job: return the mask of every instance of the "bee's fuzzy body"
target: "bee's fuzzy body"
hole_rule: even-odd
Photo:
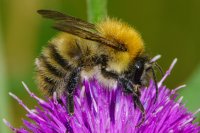
[[[37,80],[41,89],[52,97],[53,92],[55,91],[61,94],[65,91],[65,87],[69,76],[73,69],[81,66],[80,80],[84,78],[91,78],[95,77],[106,86],[110,88],[117,83],[115,77],[114,79],[101,73],[101,61],[99,61],[102,55],[105,55],[107,59],[106,64],[106,69],[114,72],[120,75],[122,73],[128,70],[130,66],[140,54],[142,54],[144,50],[144,46],[141,38],[139,34],[132,28],[126,24],[113,19],[108,19],[98,24],[97,25],[97,29],[105,38],[112,39],[119,42],[124,45],[128,48],[127,52],[121,52],[109,47],[105,46],[93,41],[86,40],[70,34],[66,33],[61,33],[54,38],[49,42],[48,46],[43,49],[41,56],[37,59],[36,64],[38,73],[37,76]]]
[[[107,88],[112,88],[117,85],[121,85],[125,91],[133,96],[134,105],[138,107],[141,110],[143,117],[141,124],[144,120],[144,116],[145,112],[142,104],[140,101],[140,87],[146,85],[149,77],[149,70],[152,70],[154,78],[155,80],[155,75],[152,66],[145,54],[144,45],[143,41],[139,33],[133,28],[124,22],[114,19],[108,18],[94,25],[79,19],[55,11],[45,10],[40,10],[37,12],[44,17],[52,19],[56,21],[54,28],[62,32],[52,39],[49,43],[43,50],[41,55],[36,59],[37,81],[40,89],[51,97],[55,91],[59,98],[64,92],[67,96],[68,106],[68,110],[71,115],[74,111],[73,98],[74,89],[82,82],[80,81],[86,78],[95,78]]]

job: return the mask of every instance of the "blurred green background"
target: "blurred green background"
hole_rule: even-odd
[[[179,91],[184,97],[185,102],[190,111],[195,112],[200,106],[200,54],[200,1],[198,0],[142,0],[126,0],[120,1],[112,0],[108,0],[108,15],[114,17],[122,19],[135,27],[141,33],[146,44],[146,48],[152,57],[157,54],[162,54],[162,58],[158,61],[165,71],[166,70],[174,58],[178,57],[178,62],[170,76],[165,83],[171,89],[183,84],[187,84],[187,87]],[[0,119],[5,118],[12,123],[12,125],[19,127],[22,123],[22,118],[24,118],[26,113],[22,107],[18,105],[16,101],[9,97],[8,92],[12,92],[21,98],[26,104],[30,108],[36,104],[34,100],[32,100],[26,92],[21,83],[22,80],[28,85],[31,90],[41,96],[40,92],[37,89],[34,79],[34,60],[39,54],[43,46],[45,46],[48,40],[56,34],[56,31],[51,28],[51,22],[40,17],[36,12],[39,9],[52,9],[64,12],[73,16],[87,20],[86,1],[84,0],[31,0],[0,0]],[[0,120],[0,133],[8,132],[7,128]]]

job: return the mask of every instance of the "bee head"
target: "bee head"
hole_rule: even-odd
[[[142,57],[140,57],[136,58],[134,62],[130,65],[128,70],[120,76],[119,76],[120,78],[119,79],[123,87],[123,88],[127,89],[128,92],[132,93],[134,87],[137,86],[147,86],[149,82],[149,81],[151,77],[154,81],[157,89],[157,84],[155,72],[154,70],[156,66],[160,71],[162,73],[163,73],[162,70],[156,62],[149,59],[148,57],[144,56]]]
[[[134,62],[131,63],[127,72],[125,72],[124,77],[125,77],[131,81],[129,82],[131,82],[136,85],[145,86],[148,84],[149,76],[150,76],[149,71],[151,67],[152,69],[152,64],[149,63],[149,59],[146,57],[137,57]]]

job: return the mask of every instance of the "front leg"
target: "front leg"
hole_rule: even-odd
[[[146,114],[145,111],[144,107],[141,102],[140,99],[141,94],[140,91],[140,85],[135,85],[133,91],[133,93],[134,91],[133,96],[134,105],[136,108],[137,106],[140,111],[142,115],[142,119],[141,120],[137,125],[137,127],[140,127],[143,122],[144,122]]]
[[[132,94],[134,104],[134,108],[136,108],[137,107],[140,111],[142,115],[142,119],[141,120],[137,125],[138,128],[144,121],[145,119],[145,110],[140,100],[140,94],[141,96],[140,91],[140,85],[138,84],[134,85],[136,84],[134,84],[129,80],[123,77],[120,77],[119,79],[119,83],[121,84],[123,88],[126,93]]]
[[[80,72],[81,68],[79,67],[77,68],[75,68],[71,73],[69,76],[70,77],[65,78],[67,79],[67,84],[65,90],[67,91],[65,91],[67,95],[66,99],[67,103],[67,109],[70,115],[73,115],[74,111],[74,104],[73,95],[74,91],[78,84],[80,80]]]

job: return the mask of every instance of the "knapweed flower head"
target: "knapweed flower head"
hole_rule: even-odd
[[[162,85],[163,82],[170,73],[176,61],[175,59],[171,66],[164,76],[158,84],[159,90],[158,98],[155,104],[154,102],[155,94],[155,86],[152,80],[147,88],[142,88],[141,93],[141,101],[145,109],[146,113],[145,121],[141,126],[137,127],[142,118],[141,112],[136,108],[134,108],[132,97],[122,92],[122,88],[118,87],[109,90],[105,88],[98,83],[98,80],[94,80],[90,81],[85,80],[82,87],[77,89],[74,99],[75,103],[75,111],[73,116],[70,116],[67,112],[66,105],[65,96],[62,97],[62,101],[65,105],[59,103],[56,98],[56,93],[53,99],[48,99],[45,101],[39,98],[29,90],[27,86],[23,83],[26,89],[32,98],[38,101],[38,107],[34,109],[29,109],[18,97],[11,93],[9,94],[18,101],[28,112],[27,117],[31,120],[23,120],[24,126],[20,128],[15,128],[12,126],[4,119],[4,121],[14,132],[21,133],[26,133],[30,132],[39,133],[67,133],[65,132],[74,133],[163,133],[175,133],[179,132],[184,133],[196,133],[200,132],[200,127],[198,123],[194,123],[195,117],[195,113],[188,112],[182,101],[183,96],[176,100],[177,96],[176,91],[180,88],[184,87],[184,85],[177,88],[173,90],[171,90]]]

